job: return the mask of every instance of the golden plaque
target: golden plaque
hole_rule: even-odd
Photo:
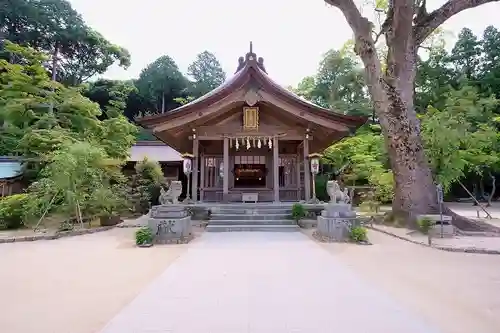
[[[257,107],[244,107],[243,110],[243,126],[244,130],[258,130],[259,122],[259,112],[258,114],[259,108]]]

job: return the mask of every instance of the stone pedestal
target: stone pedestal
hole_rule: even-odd
[[[153,242],[157,244],[176,243],[186,243],[193,239],[191,218],[184,205],[161,205],[152,207],[149,220],[148,221],[148,225],[154,236]]]
[[[317,228],[316,233],[318,237],[328,241],[340,242],[347,241],[349,238],[350,228],[356,225],[357,221],[356,218],[356,214],[352,209],[350,204],[340,203],[330,203],[325,206],[325,208],[317,218]]]

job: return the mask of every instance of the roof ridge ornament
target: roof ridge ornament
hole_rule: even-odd
[[[257,67],[266,73],[267,73],[264,66],[264,59],[261,57],[257,57],[253,50],[253,43],[251,40],[249,43],[249,51],[246,55],[245,57],[239,57],[238,60],[238,66],[236,72],[238,72],[248,65],[249,66],[253,66]]]

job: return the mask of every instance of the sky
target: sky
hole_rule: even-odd
[[[69,0],[86,22],[112,42],[128,49],[132,57],[132,64],[126,71],[114,65],[102,76],[113,79],[128,79],[137,77],[142,69],[162,55],[169,55],[174,59],[182,72],[186,73],[188,67],[198,53],[207,50],[214,53],[229,77],[236,70],[238,57],[246,54],[249,49],[249,41],[253,41],[253,50],[259,57],[263,57],[269,75],[284,86],[295,85],[304,77],[315,73],[323,54],[331,48],[340,48],[352,35],[350,28],[339,10],[325,4],[323,0],[150,0]],[[477,35],[481,35],[484,29],[489,25],[500,27],[498,16],[500,12],[500,3],[496,2],[465,11],[449,20],[443,27],[455,37],[463,27],[468,27]],[[438,7],[446,0],[427,0],[429,11]],[[453,44],[453,39],[447,45]]]

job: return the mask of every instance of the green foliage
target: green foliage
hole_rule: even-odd
[[[165,179],[160,164],[156,161],[149,160],[145,158],[144,160],[137,163],[135,167],[136,174],[131,177],[127,195],[129,202],[131,202],[135,211],[143,214],[147,213],[151,205],[157,204],[158,199],[161,186],[165,186]]]
[[[24,224],[26,219],[25,208],[30,199],[30,197],[26,194],[16,194],[14,195],[8,196],[0,199],[0,230],[5,229],[16,229],[22,227]]]
[[[319,174],[315,176],[315,184],[316,196],[318,200],[326,202],[330,200],[329,196],[327,192],[327,183],[329,179],[328,175],[324,174]]]
[[[423,234],[428,234],[431,229],[434,225],[435,224],[433,220],[427,217],[423,217],[417,220],[418,227]]]
[[[415,103],[421,123],[421,133],[426,153],[436,181],[442,184],[447,193],[457,181],[469,177],[481,177],[485,174],[500,172],[499,164],[500,150],[498,132],[500,115],[500,66],[497,61],[500,47],[500,32],[495,27],[487,27],[481,41],[467,29],[462,30],[455,46],[449,55],[441,41],[443,32],[436,32],[436,43],[432,43],[426,59],[418,58]],[[394,183],[389,160],[384,148],[384,139],[380,134],[380,125],[371,125],[360,129],[356,134],[328,148],[324,153],[324,163],[331,165],[337,170],[346,165],[343,181],[357,185],[370,185],[374,188],[376,201],[387,203],[392,201]],[[306,77],[302,83],[303,96],[315,102],[323,95],[318,92],[315,77]],[[341,52],[344,56],[353,57],[352,54]],[[333,82],[333,77],[326,82]]]
[[[71,221],[67,221],[67,220],[59,224],[58,229],[59,232],[71,231],[74,230],[75,226],[74,225]]]
[[[194,97],[199,97],[220,86],[226,80],[226,75],[221,66],[221,65],[215,55],[207,51],[204,51],[196,56],[196,60],[188,66],[188,75],[194,79],[191,90]]]
[[[463,177],[468,173],[482,174],[484,170],[496,169],[499,163],[498,146],[498,137],[495,126],[492,121],[493,111],[499,103],[494,97],[483,98],[479,96],[477,89],[469,86],[465,86],[457,90],[451,90],[448,94],[442,111],[429,106],[428,113],[421,117],[421,128],[427,155],[436,178],[443,185],[445,192],[449,190],[452,184]]]
[[[359,210],[363,212],[372,213],[378,213],[380,208],[380,202],[375,199],[375,193],[371,191],[368,192],[362,195],[362,201],[359,205]]]
[[[295,203],[292,207],[292,218],[297,222],[302,219],[306,216],[306,211],[303,205],[299,203]]]
[[[136,231],[135,236],[136,245],[145,245],[152,244],[153,240],[153,234],[149,227],[141,227],[140,229]]]
[[[2,37],[17,44],[31,47],[51,58],[48,63],[49,69],[53,71],[52,65],[55,63],[57,67],[56,75],[57,81],[72,85],[77,85],[97,74],[102,74],[116,61],[120,66],[125,68],[130,65],[130,55],[127,50],[111,43],[100,34],[85,24],[81,16],[73,9],[67,0],[17,0],[4,3],[0,10],[0,31],[2,31]],[[0,58],[8,59],[12,64],[21,62],[16,55],[6,51],[0,54]]]
[[[366,92],[366,85],[364,82],[363,71],[356,59],[345,52],[333,50],[329,50],[324,56],[320,64],[318,72],[316,76],[309,76],[305,78],[299,83],[297,88],[292,90],[299,95],[323,107],[330,108],[354,115],[372,115],[372,110],[369,98]]]
[[[50,157],[51,152],[62,147],[69,142],[88,141],[100,146],[112,158],[123,159],[127,157],[130,147],[135,141],[136,127],[132,124],[118,111],[123,105],[113,104],[115,113],[100,120],[102,113],[99,105],[82,96],[78,88],[68,88],[56,82],[51,81],[44,68],[45,57],[32,49],[26,48],[7,42],[6,49],[20,60],[23,59],[22,64],[12,64],[4,60],[0,60],[0,120],[4,122],[4,130],[0,135],[0,141],[4,144],[1,149],[3,154],[10,155],[21,155],[30,160],[38,162],[46,162]]]
[[[143,69],[135,85],[144,99],[154,106],[154,110],[149,110],[157,113],[164,112],[169,109],[178,105],[173,100],[178,97],[183,97],[187,91],[189,82],[180,71],[174,60],[166,55],[160,57]]]
[[[87,142],[67,142],[51,154],[47,164],[41,173],[42,178],[32,184],[28,190],[32,197],[30,201],[30,213],[40,216],[47,207],[46,202],[53,202],[52,212],[59,212],[67,216],[90,216],[103,209],[105,205],[113,206],[113,196],[106,199],[106,201],[98,202],[98,198],[104,200],[101,195],[107,193],[106,189],[111,182],[119,182],[123,181],[120,161],[109,159],[104,149]]]
[[[393,195],[393,178],[392,173],[388,168],[388,159],[383,146],[383,137],[379,134],[376,125],[371,128],[361,128],[356,136],[347,138],[328,148],[324,151],[323,161],[328,164],[332,165],[338,169],[345,165],[348,165],[347,171],[342,175],[345,183],[367,184],[372,185],[375,189],[375,193],[377,200],[384,202],[388,202],[392,201]]]
[[[108,217],[117,216],[124,212],[130,210],[130,204],[127,196],[126,189],[124,184],[119,183],[104,187],[99,188],[95,191],[92,192],[89,198],[88,205],[94,214],[101,217]]]
[[[349,239],[354,242],[358,243],[362,242],[366,242],[368,240],[366,227],[365,228],[361,226],[355,226],[349,229]]]

